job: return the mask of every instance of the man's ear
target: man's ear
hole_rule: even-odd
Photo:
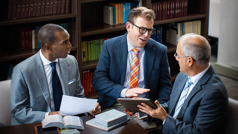
[[[46,50],[51,51],[51,45],[47,43],[44,45],[44,46]]]
[[[131,23],[130,22],[126,22],[126,26],[127,32],[130,32],[130,25]]]
[[[188,57],[187,59],[187,63],[188,63],[190,67],[194,64],[194,59],[192,57]]]

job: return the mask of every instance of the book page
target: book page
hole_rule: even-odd
[[[75,97],[66,95],[63,95],[61,104],[60,109],[60,114],[65,115],[75,115],[84,113],[89,112],[93,110],[97,102],[97,99],[91,99]]]
[[[56,127],[63,128],[64,126],[64,124],[63,119],[61,115],[55,114],[57,115],[49,115],[44,118],[46,119],[43,119],[42,124],[42,128]]]
[[[64,124],[65,128],[73,128],[84,129],[84,126],[82,121],[80,117],[76,116],[66,116],[62,119],[64,120]]]

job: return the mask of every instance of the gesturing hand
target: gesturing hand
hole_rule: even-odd
[[[155,109],[151,108],[151,107],[144,103],[141,103],[141,105],[138,105],[140,111],[145,113],[149,115],[154,118],[160,119],[160,120],[164,121],[164,120],[168,115],[164,108],[160,105],[158,101],[156,99],[155,103],[157,106],[157,108]]]
[[[125,95],[127,98],[136,97],[140,95],[141,94],[142,94],[146,93],[150,91],[150,89],[138,88],[131,88],[133,89],[128,89],[125,94]]]

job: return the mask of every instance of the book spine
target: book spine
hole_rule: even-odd
[[[44,16],[45,14],[45,12],[46,0],[42,0],[41,7],[40,16]]]
[[[58,14],[57,13],[58,1],[59,0],[53,0],[55,1],[51,1],[51,7],[53,7],[52,10],[53,8],[52,13],[54,15]]]
[[[66,0],[66,4],[65,11],[66,14],[70,13],[70,3],[71,1],[70,0]]]
[[[13,18],[13,12],[14,8],[13,10],[13,4],[14,4],[13,0],[9,0],[8,5],[8,20],[14,19]]]
[[[50,7],[50,0],[45,0],[45,11],[44,15],[50,15],[49,11],[50,13],[50,10],[52,10]]]
[[[57,14],[60,14],[61,12],[61,5],[62,1],[60,0],[56,0],[58,1],[57,8]]]
[[[65,14],[66,2],[66,0],[62,0],[61,3],[61,14]]]
[[[37,9],[36,16],[40,16],[41,14],[41,8],[42,0],[37,0]]]

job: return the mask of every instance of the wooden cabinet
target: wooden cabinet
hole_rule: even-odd
[[[68,30],[71,36],[70,40],[73,47],[72,48],[71,54],[77,58],[81,75],[84,70],[95,69],[97,64],[98,60],[87,62],[82,62],[81,43],[84,41],[103,38],[109,38],[124,34],[126,31],[125,24],[113,25],[114,26],[108,25],[103,23],[103,6],[108,3],[108,1],[112,2],[112,0],[70,0],[70,9],[69,13],[61,14],[50,15],[46,15],[24,18],[12,19],[8,19],[8,15],[10,10],[8,5],[11,0],[7,1],[2,1],[0,7],[1,14],[0,19],[0,36],[1,40],[0,51],[0,72],[1,76],[0,80],[6,79],[5,74],[6,76],[9,70],[9,66],[13,66],[36,53],[40,49],[26,50],[21,50],[21,46],[20,31],[22,28],[33,27],[41,26],[47,23],[54,23],[59,24],[68,23]],[[187,16],[174,18],[155,21],[155,26],[165,26],[174,23],[190,21],[197,20],[201,20],[201,34],[206,37],[208,37],[208,24],[209,4],[209,0],[199,0],[201,1],[188,0]],[[164,30],[162,37],[162,43],[168,47],[168,54],[171,71],[172,79],[173,81],[176,75],[179,71],[179,67],[176,61],[173,56],[176,50],[176,46],[166,43],[166,34]],[[158,0],[141,0],[142,5],[152,9],[153,3],[158,2]],[[18,1],[25,1],[23,0],[15,0]]]

